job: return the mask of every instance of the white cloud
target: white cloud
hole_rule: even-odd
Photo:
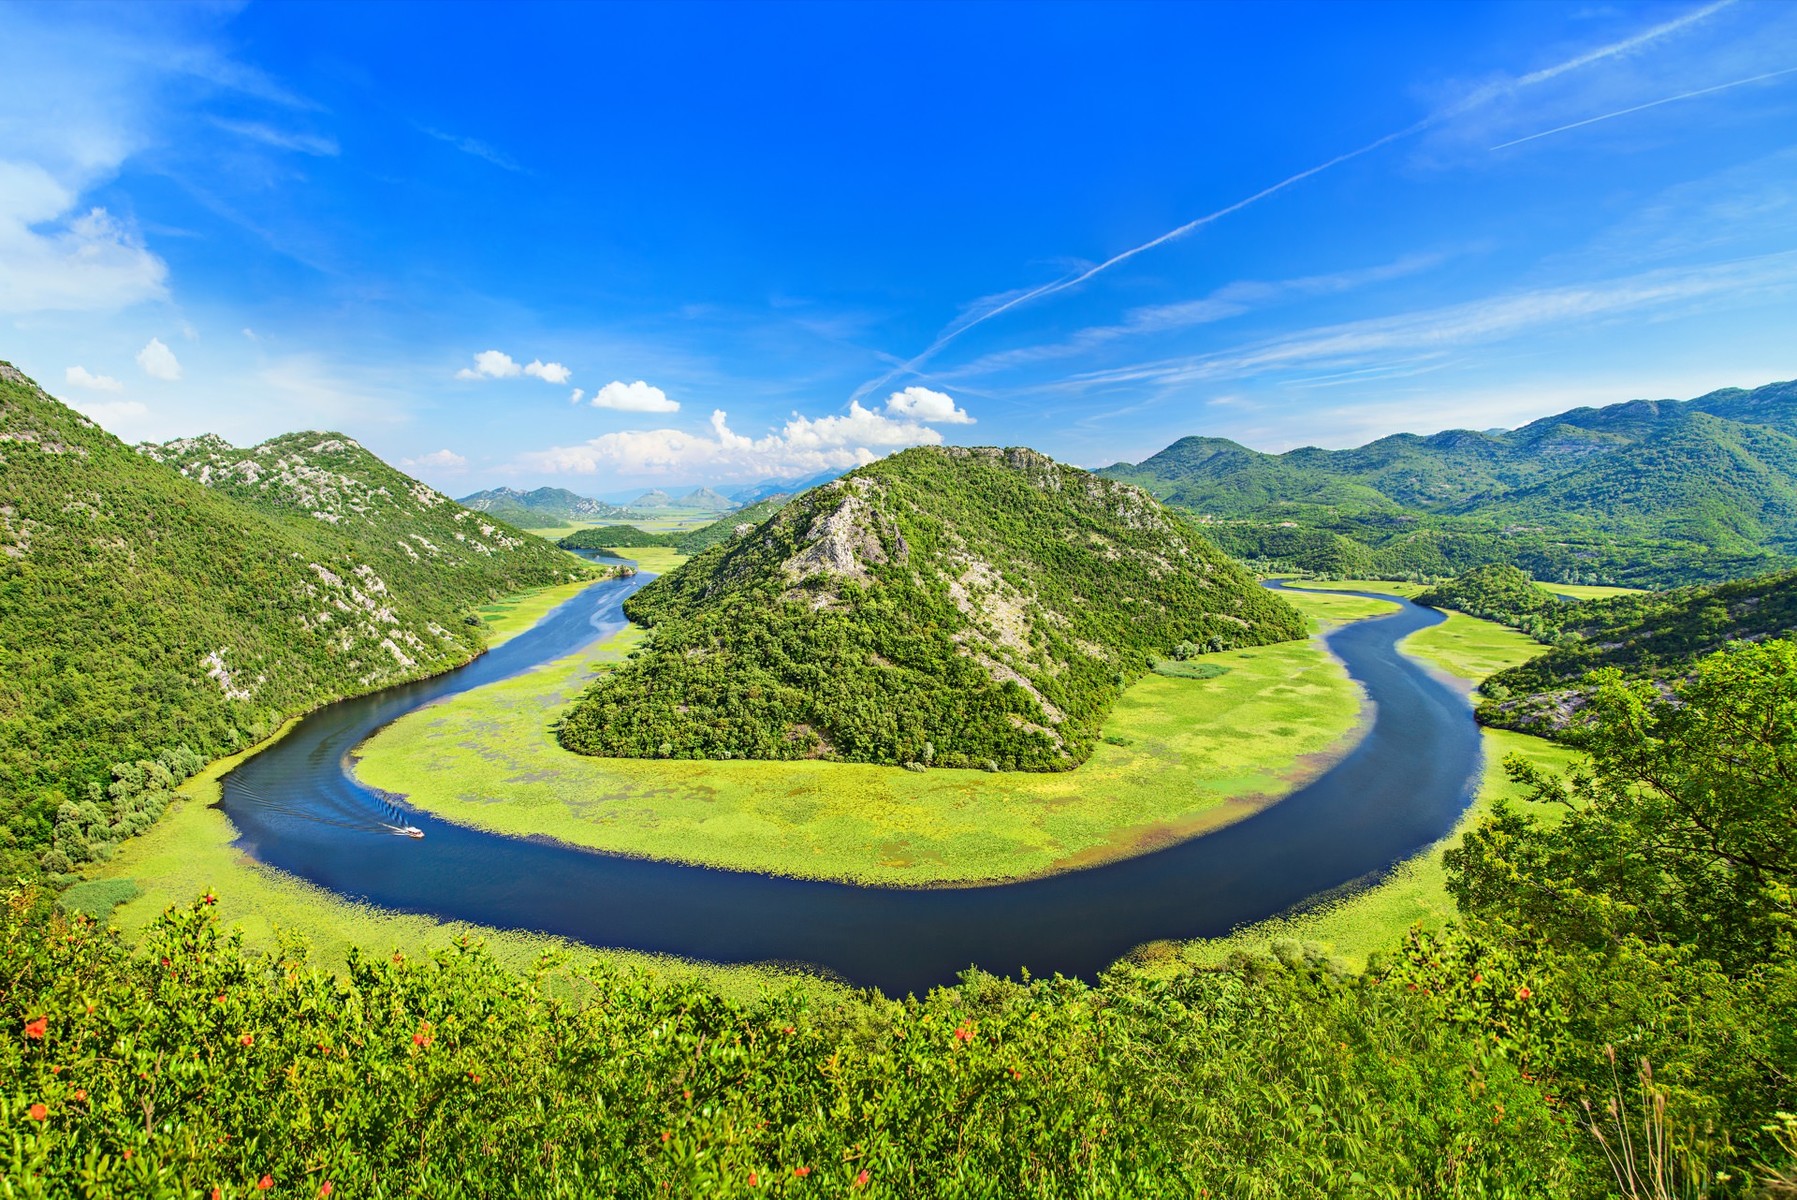
[[[524,369],[508,355],[498,350],[486,350],[475,355],[475,368],[462,368],[455,376],[459,379],[505,378],[518,376]]]
[[[114,432],[119,432],[119,425],[129,425],[131,418],[145,416],[149,411],[146,405],[137,400],[120,400],[95,402],[73,405],[79,412]]]
[[[76,195],[36,164],[0,161],[0,312],[19,313],[48,310],[92,311],[117,309],[165,295],[166,263],[147,250],[138,234],[100,207],[75,214]]]
[[[89,372],[84,366],[77,365],[68,367],[65,372],[65,381],[72,386],[93,390],[113,392],[121,391],[123,386],[118,379],[108,376]]]
[[[461,151],[508,171],[521,172],[523,167],[501,151],[477,139],[457,135],[425,126],[419,126],[420,131],[433,138],[451,145]]]
[[[136,356],[137,363],[144,372],[153,378],[167,382],[175,382],[181,380],[182,372],[179,362],[170,348],[158,338],[153,337]]]
[[[918,386],[911,386],[890,395],[885,404],[886,412],[894,416],[929,423],[952,424],[972,424],[976,421],[947,394]]]
[[[584,389],[578,388],[574,388],[571,392],[569,399],[570,404],[578,405],[585,396]]]
[[[852,402],[848,414],[813,419],[794,414],[779,430],[755,439],[731,431],[723,410],[713,411],[706,434],[670,429],[609,433],[572,447],[557,447],[520,456],[519,467],[536,472],[641,476],[702,474],[717,480],[799,476],[829,469],[842,469],[875,461],[882,452],[943,441],[940,433],[919,421],[895,419]]]
[[[571,376],[570,369],[557,362],[544,363],[539,360],[534,360],[523,368],[524,374],[538,378],[555,385],[565,384]]]
[[[321,157],[335,157],[341,152],[334,138],[297,131],[281,130],[260,122],[241,122],[214,118],[213,123],[220,128],[266,145]]]
[[[259,335],[256,334],[254,330],[248,327],[244,327],[241,331],[243,336],[252,343],[260,343],[261,339]]]
[[[426,468],[447,471],[454,471],[466,467],[468,459],[446,448],[413,458],[402,458],[400,465],[406,469]]]
[[[668,397],[662,389],[640,380],[630,384],[614,380],[598,390],[589,401],[592,407],[619,411],[649,413],[671,413],[679,410],[679,404]]]

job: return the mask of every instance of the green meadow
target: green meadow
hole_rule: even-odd
[[[1085,765],[1066,773],[1002,773],[946,769],[915,773],[889,767],[847,763],[606,759],[569,754],[556,743],[549,724],[595,673],[629,652],[643,636],[633,628],[580,655],[407,715],[363,745],[357,776],[442,817],[508,834],[539,834],[611,852],[773,873],[905,886],[932,886],[1031,877],[1121,858],[1215,829],[1257,811],[1313,777],[1352,743],[1362,706],[1358,689],[1317,639],[1231,652],[1207,659],[1229,670],[1210,679],[1147,675],[1121,697],[1106,724],[1103,742]],[[1384,608],[1376,601],[1319,594],[1296,598],[1317,623],[1356,619]]]

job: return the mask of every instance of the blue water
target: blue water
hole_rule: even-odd
[[[1479,735],[1466,700],[1395,648],[1404,635],[1444,620],[1440,613],[1392,596],[1399,612],[1341,626],[1326,639],[1375,706],[1370,730],[1346,756],[1318,779],[1260,813],[1211,834],[1120,862],[1014,884],[936,889],[863,887],[627,858],[459,826],[401,806],[353,779],[348,764],[353,749],[382,726],[436,699],[494,682],[573,652],[623,627],[622,601],[651,577],[596,583],[526,632],[455,672],[329,706],[303,719],[288,736],[225,776],[221,803],[240,833],[237,845],[257,859],[350,898],[392,909],[505,928],[542,931],[602,947],[621,947],[728,963],[765,961],[800,964],[896,995],[950,982],[965,968],[1092,977],[1129,950],[1149,940],[1218,936],[1389,868],[1449,833],[1470,800],[1480,763]],[[422,840],[395,835],[394,826],[411,823],[425,831]]]

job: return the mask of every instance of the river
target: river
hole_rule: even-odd
[[[499,680],[569,654],[623,627],[622,601],[650,575],[592,585],[525,632],[456,671],[323,707],[223,778],[221,804],[239,832],[237,846],[260,861],[358,902],[502,928],[541,931],[582,942],[726,963],[773,962],[805,966],[898,996],[951,982],[970,964],[1001,974],[1094,976],[1119,957],[1148,940],[1218,936],[1394,866],[1449,832],[1470,801],[1480,768],[1480,739],[1467,700],[1396,648],[1402,637],[1445,618],[1393,595],[1398,612],[1339,626],[1326,639],[1375,706],[1370,729],[1344,758],[1313,782],[1249,818],[1210,834],[1133,858],[1039,879],[966,888],[900,889],[806,880],[631,858],[478,830],[395,805],[352,777],[353,749],[384,725],[434,700]],[[410,823],[424,830],[422,840],[395,835],[394,827]]]

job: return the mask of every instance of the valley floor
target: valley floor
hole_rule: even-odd
[[[630,629],[606,643],[516,679],[456,697],[404,718],[364,746],[360,777],[451,819],[511,833],[541,833],[607,849],[784,873],[924,884],[1036,874],[1114,858],[1225,824],[1271,802],[1321,770],[1357,737],[1362,697],[1318,639],[1217,656],[1230,673],[1206,681],[1149,675],[1124,695],[1105,730],[1110,741],[1075,772],[1052,775],[933,771],[923,775],[851,764],[592,760],[561,751],[545,726],[602,664],[626,654],[642,633]],[[112,918],[129,936],[167,907],[210,889],[218,894],[220,915],[268,947],[282,930],[307,936],[323,962],[341,962],[351,945],[424,954],[466,933],[483,939],[503,961],[526,968],[544,954],[595,952],[539,936],[462,926],[360,906],[260,865],[232,845],[236,831],[212,802],[232,760],[222,760],[188,783],[164,820],[89,873],[96,880],[130,881],[139,891]],[[1147,965],[1220,962],[1236,949],[1263,952],[1279,938],[1314,942],[1351,962],[1392,945],[1413,921],[1439,926],[1451,912],[1437,846],[1414,857],[1391,876],[1297,917],[1264,923],[1225,939],[1147,946],[1136,957]],[[1412,636],[1405,648],[1467,684],[1538,651],[1537,644],[1502,627],[1454,613],[1447,622]],[[1508,789],[1498,762],[1512,751],[1558,767],[1572,755],[1554,744],[1502,731],[1486,731],[1486,781],[1454,839]],[[1404,584],[1324,584],[1292,596],[1317,627],[1375,615],[1388,606],[1331,589],[1404,590]],[[672,976],[700,974],[724,991],[745,997],[784,980],[774,972],[603,952]],[[496,641],[524,629],[559,598],[548,590],[507,601],[486,614]],[[655,553],[641,565],[664,570],[674,559]]]
[[[642,639],[633,628],[590,650],[511,680],[453,697],[402,718],[363,745],[357,777],[440,817],[509,834],[545,834],[566,842],[613,852],[785,875],[904,886],[927,886],[1025,878],[1116,859],[1212,830],[1260,810],[1318,774],[1354,743],[1363,705],[1359,691],[1317,638],[1213,656],[1229,673],[1208,680],[1146,675],[1120,699],[1090,760],[1070,773],[1001,773],[942,769],[920,774],[882,766],[822,762],[682,761],[595,758],[568,753],[557,744],[547,725],[606,661],[617,661]],[[1297,598],[1318,624],[1365,615],[1381,606],[1355,598],[1314,595]]]

